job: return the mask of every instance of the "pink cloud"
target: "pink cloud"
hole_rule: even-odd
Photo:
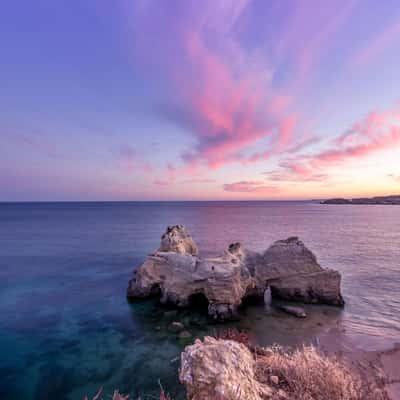
[[[287,153],[296,153],[306,148],[316,144],[320,142],[322,138],[318,137],[312,137],[308,139],[305,139],[295,144],[290,148],[287,151]]]
[[[214,169],[234,162],[249,163],[259,162],[294,149],[304,141],[301,130],[304,121],[295,109],[295,87],[299,81],[303,84],[310,75],[310,71],[322,57],[334,35],[348,19],[357,0],[351,0],[338,4],[321,4],[317,2],[311,7],[305,7],[301,1],[294,1],[285,13],[288,17],[287,23],[279,24],[273,33],[268,27],[262,27],[261,36],[250,41],[241,34],[249,27],[253,13],[270,12],[271,5],[261,2],[257,4],[249,0],[216,1],[207,0],[197,3],[182,3],[174,13],[169,13],[155,2],[145,2],[138,8],[135,32],[135,44],[143,51],[137,55],[145,58],[146,74],[157,71],[157,78],[171,86],[171,95],[156,109],[164,117],[181,126],[194,139],[194,143],[182,153],[183,167],[178,167],[179,174],[203,167]],[[259,148],[261,142],[264,148]]]
[[[60,158],[60,153],[56,145],[50,141],[42,135],[32,133],[28,134],[14,132],[9,135],[11,141],[30,147],[41,153],[53,158]]]
[[[304,2],[300,1],[294,2],[291,8],[293,11],[289,15],[286,29],[282,32],[278,42],[278,47],[281,57],[285,58],[292,56],[297,68],[293,73],[292,92],[302,87],[312,74],[312,70],[323,57],[335,35],[350,18],[360,0],[351,0],[342,3],[336,2],[311,2],[308,7],[304,7]]]
[[[188,32],[187,39],[187,50],[190,61],[196,72],[199,85],[196,89],[190,88],[189,93],[184,93],[188,98],[189,112],[192,116],[192,126],[198,142],[194,151],[185,155],[186,162],[203,161],[213,168],[218,167],[236,158],[236,153],[272,132],[272,123],[265,120],[263,112],[267,107],[268,101],[262,92],[261,86],[266,86],[265,78],[251,73],[244,68],[240,71],[234,69],[231,63],[225,61],[223,55],[212,52],[204,43],[202,37],[196,32]]]
[[[239,181],[241,182],[236,182],[223,185],[224,191],[231,192],[254,193],[259,193],[268,194],[273,193],[277,191],[276,187],[272,185],[267,185],[262,181]]]
[[[170,184],[170,182],[166,180],[159,179],[155,179],[153,182],[154,185],[163,186],[169,186]]]
[[[400,147],[400,107],[398,105],[391,109],[383,111],[375,111],[370,113],[336,138],[333,143],[333,148],[327,149],[313,155],[306,155],[295,157],[280,163],[280,169],[265,173],[270,180],[299,181],[317,181],[326,179],[328,176],[328,171],[330,167],[340,165],[355,160],[367,157],[378,152]]]
[[[317,172],[311,167],[307,165],[302,164],[302,160],[293,159],[285,162],[281,162],[280,165],[281,168],[277,170],[263,173],[267,176],[269,181],[279,181],[294,182],[298,181],[307,182],[318,182],[323,181],[327,179],[328,175],[323,173]]]
[[[121,146],[116,155],[117,161],[118,165],[119,163],[120,168],[128,170],[134,170],[137,159],[136,161],[137,152],[136,149],[129,145],[123,145],[125,146]]]
[[[396,43],[396,39],[400,39],[400,22],[396,22],[396,23],[388,27],[384,30],[374,39],[358,52],[354,55],[351,61],[351,65],[354,67],[358,67],[366,64],[374,59],[388,47],[392,44]]]
[[[147,163],[144,163],[142,167],[144,172],[147,173],[152,173],[154,170],[153,166],[151,164]]]
[[[215,45],[206,39],[207,29],[190,29],[186,31],[185,51],[196,82],[193,86],[180,87],[187,101],[186,118],[190,120],[190,125],[197,141],[195,149],[184,154],[185,163],[196,163],[203,162],[213,169],[238,160],[245,164],[265,160],[276,154],[280,154],[295,146],[300,123],[300,116],[290,110],[294,99],[280,90],[278,91],[272,86],[273,68],[268,59],[259,55],[264,53],[259,49],[254,54],[246,51],[235,41],[232,32],[225,32],[224,45]],[[303,81],[319,58],[327,43],[351,15],[357,0],[348,2],[332,15],[322,7],[315,13],[321,18],[310,19],[314,15],[299,4],[294,14],[299,26],[299,30],[312,24],[316,30],[307,30],[307,40],[298,40],[299,32],[288,27],[286,36],[281,43],[288,50],[295,48],[297,72],[298,79]],[[261,140],[266,140],[265,150],[251,154],[252,148]]]
[[[180,183],[185,184],[196,184],[211,183],[215,183],[216,181],[215,179],[207,178],[192,178],[190,179],[186,179],[180,182]]]
[[[315,167],[322,167],[340,163],[353,159],[362,158],[374,153],[400,146],[400,109],[397,105],[396,109],[379,112],[376,111],[369,114],[363,119],[355,124],[348,130],[338,137],[336,141],[336,148],[323,151],[316,155],[311,159],[310,164]]]
[[[144,161],[142,157],[140,157],[136,148],[128,144],[121,146],[118,150],[113,152],[118,166],[120,169],[125,170],[129,172],[133,172],[134,171],[139,170],[143,173],[149,174],[153,172],[153,166],[149,163]]]
[[[311,165],[315,167],[321,167],[333,164],[338,164],[352,159],[363,158],[373,153],[394,147],[400,145],[400,127],[392,127],[389,132],[367,143],[336,149],[329,150],[322,152],[314,157],[311,161]]]
[[[195,166],[204,165],[213,169],[235,161],[252,162],[268,158],[270,153],[285,151],[295,140],[294,132],[300,116],[288,110],[293,98],[272,88],[271,82],[272,76],[268,62],[263,55],[248,53],[234,41],[232,35],[228,35],[222,45],[215,45],[205,40],[206,32],[200,29],[187,29],[184,33],[183,51],[188,63],[186,69],[189,73],[176,70],[173,76],[180,95],[184,101],[175,107],[168,106],[161,109],[165,116],[182,125],[193,134],[196,141],[195,146],[183,154],[183,159],[186,166]],[[245,151],[249,154],[260,139],[272,142],[273,147],[249,157],[243,155]]]

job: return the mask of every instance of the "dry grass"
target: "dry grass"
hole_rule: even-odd
[[[120,392],[116,390],[109,398],[111,398],[111,400],[129,400],[129,395],[125,395],[118,393]],[[103,391],[103,390],[102,386],[97,393],[91,400],[100,400],[102,399],[101,395]],[[85,395],[84,400],[88,400],[88,397],[86,396]],[[164,400],[164,399],[160,397],[160,400]],[[168,398],[165,399],[166,400],[168,400]]]
[[[112,395],[113,396],[106,396],[112,400],[130,400],[130,396],[128,395],[121,394],[117,389]],[[171,396],[167,393],[165,393],[165,392],[160,383],[159,382],[160,390],[159,400],[173,400]],[[97,393],[91,400],[102,400],[103,398],[101,397],[103,390],[102,386]],[[85,396],[83,400],[89,400],[87,396]],[[136,400],[141,400],[141,398],[140,398]]]
[[[324,355],[314,348],[306,346],[291,353],[282,351],[279,347],[264,349],[264,355],[257,357],[256,368],[256,377],[260,382],[265,383],[277,390],[285,391],[287,400],[386,400],[386,395],[376,387],[372,387],[368,382],[362,381],[360,377],[335,358]],[[275,380],[271,376],[279,377],[279,384],[271,383]]]

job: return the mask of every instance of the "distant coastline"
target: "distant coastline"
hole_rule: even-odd
[[[379,196],[368,198],[356,198],[352,199],[338,198],[329,199],[321,201],[321,204],[328,204],[361,205],[400,205],[400,195],[390,195],[388,196]]]

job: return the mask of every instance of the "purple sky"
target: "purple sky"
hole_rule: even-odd
[[[355,196],[400,193],[400,5],[398,1],[354,0],[338,1],[192,0],[146,1],[116,0],[23,1],[13,0],[0,5],[0,201],[30,200],[300,199],[339,196]]]

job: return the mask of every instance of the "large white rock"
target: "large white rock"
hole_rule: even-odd
[[[160,294],[162,303],[171,303],[181,307],[190,306],[195,297],[201,295],[208,301],[208,313],[216,319],[228,319],[237,317],[237,309],[244,297],[253,296],[263,297],[266,288],[270,287],[272,296],[309,303],[324,303],[336,305],[344,305],[340,290],[340,274],[335,271],[324,269],[319,265],[313,253],[297,238],[277,241],[262,254],[246,250],[240,243],[231,244],[221,256],[210,258],[199,258],[196,244],[183,226],[168,227],[166,234],[162,235],[160,249],[148,258],[138,269],[129,283],[127,294],[129,298],[142,298]]]
[[[272,392],[269,386],[262,384],[255,379],[254,367],[255,363],[254,358],[246,346],[237,342],[229,340],[219,340],[209,337],[205,337],[203,342],[197,339],[193,345],[187,346],[181,356],[181,365],[179,376],[181,383],[185,385],[188,400],[214,400],[218,399],[231,400],[243,399],[260,400],[271,397]]]

